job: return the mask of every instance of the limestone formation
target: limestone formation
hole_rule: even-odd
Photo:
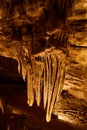
[[[44,0],[0,0],[0,72],[3,78],[5,72],[5,78],[9,77],[11,78],[16,78],[17,82],[18,82],[21,76],[22,80],[21,82],[27,84],[26,88],[27,94],[26,92],[27,99],[26,103],[28,104],[29,109],[32,108],[35,103],[40,107],[44,108],[46,115],[46,120],[48,123],[51,119],[52,114],[59,115],[60,117],[59,109],[63,110],[63,109],[69,109],[70,101],[68,101],[68,96],[72,95],[72,98],[70,98],[72,105],[74,100],[73,97],[77,99],[77,107],[79,101],[83,99],[86,104],[87,102],[87,89],[86,85],[87,77],[87,36],[87,0]],[[5,57],[7,59],[9,58],[15,65],[8,63],[10,60],[3,62]],[[12,72],[8,75],[6,73],[8,69]],[[67,102],[62,105],[63,101]],[[15,68],[15,71],[12,70]],[[69,104],[66,103],[69,102]],[[43,101],[43,106],[42,104]]]

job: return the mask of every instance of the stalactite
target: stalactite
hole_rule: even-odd
[[[65,67],[65,59],[66,59],[64,55],[61,51],[57,52],[57,51],[52,52],[52,53],[48,51],[47,53],[46,51],[44,57],[42,54],[40,58],[37,57],[39,56],[36,56],[32,58],[31,59],[31,66],[32,66],[28,72],[27,78],[28,84],[28,102],[30,106],[32,106],[35,98],[37,105],[38,106],[40,106],[41,96],[42,98],[41,94],[42,94],[41,92],[43,92],[43,100],[44,106],[44,110],[46,107],[46,120],[48,123],[51,119],[51,115],[53,111],[53,106],[54,108],[55,103],[59,96],[62,88],[63,88],[64,79]],[[41,83],[42,81],[42,75],[44,80],[43,82],[44,82],[43,88]],[[42,62],[41,59],[44,59]],[[35,91],[35,96],[34,94]]]
[[[41,87],[42,89],[41,82],[41,78],[43,70],[43,64],[36,62],[35,69],[36,67],[35,71],[36,69],[35,74],[35,93],[37,105],[40,106],[41,96]]]
[[[47,109],[46,119],[48,123],[51,119],[51,116],[53,108],[57,95],[58,84],[59,76],[59,72],[58,74],[59,69],[57,68],[59,68],[58,61],[56,61],[57,63],[56,73],[54,83],[53,89],[54,87],[53,92],[51,96],[51,100],[50,104],[49,109]]]
[[[32,106],[34,102],[34,93],[32,81],[32,68],[29,66],[30,67],[28,72],[27,73],[27,86],[28,98],[28,102],[26,102],[30,105],[28,106]]]
[[[51,77],[52,65],[51,56],[48,56],[47,60],[48,58],[48,78],[47,76],[48,80],[48,96],[47,100],[48,98],[47,102],[48,100],[47,105],[47,119],[46,119],[48,122],[49,118],[48,120],[49,116],[48,118],[49,114],[49,109],[51,100],[52,90],[52,84],[51,83],[52,79],[51,81],[52,75]]]
[[[35,78],[34,84],[35,88],[34,86],[35,92],[35,97],[37,105],[39,105],[39,102],[40,98],[39,100],[40,96],[40,90],[39,77],[39,71],[37,63],[35,63],[35,67],[34,80]],[[39,96],[39,97],[38,98],[38,96]]]
[[[41,88],[40,84],[41,78],[41,73],[40,75],[41,71],[40,65],[35,66],[37,67],[37,72],[38,72],[37,76],[36,87],[37,91],[36,92],[36,100],[38,107],[40,105],[41,95],[41,91],[40,86]]]
[[[22,75],[24,82],[26,78],[26,70],[24,65],[23,64],[22,62],[21,64],[20,64],[22,69],[21,70]]]
[[[40,107],[41,96],[41,92],[42,86],[41,82],[43,70],[44,69],[44,65],[42,61],[42,64],[41,62],[36,60],[35,57],[32,57],[31,60],[31,64],[32,68],[31,66],[31,71],[29,71],[30,74],[28,75],[32,75],[31,76],[30,80],[32,78],[31,82],[33,82],[31,84],[33,85],[31,86],[32,85],[28,86],[28,87],[32,87],[30,88],[31,91],[31,88],[32,88],[34,94],[33,95],[35,94],[35,98],[34,96],[33,101],[35,99],[38,107],[39,105]],[[29,92],[28,93],[29,95]]]
[[[48,76],[47,78],[48,74],[48,69],[47,58],[45,58],[44,67],[44,87],[43,96],[44,108],[45,109],[47,103],[48,91]]]
[[[51,119],[51,115],[53,110],[53,108],[57,99],[57,97],[59,97],[61,90],[63,86],[65,73],[65,58],[66,60],[65,56],[64,56],[60,54],[61,55],[60,57],[57,55],[48,56],[48,64],[49,70],[48,68],[49,72],[48,70],[49,74],[48,81],[48,91],[47,106],[47,110],[46,119],[48,123]]]
[[[19,73],[22,77],[25,82],[26,79],[26,70],[23,63],[22,62],[18,62],[18,71]]]
[[[18,62],[18,72],[20,75],[21,71],[21,64],[22,63]]]

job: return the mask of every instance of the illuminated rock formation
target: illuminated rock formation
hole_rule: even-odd
[[[41,107],[43,101],[43,107],[46,112],[46,120],[48,123],[51,119],[51,116],[54,112],[58,116],[58,112],[57,107],[60,106],[55,104],[62,104],[61,97],[63,92],[68,93],[72,95],[77,99],[81,99],[87,102],[86,96],[87,90],[86,86],[87,76],[87,68],[86,70],[87,62],[86,60],[87,56],[87,37],[86,39],[87,31],[87,0],[44,0],[46,1],[41,0],[37,1],[33,0],[0,0],[0,55],[6,58],[15,59],[18,64],[18,70],[16,70],[22,78],[27,85],[27,99],[26,103],[30,106],[33,106],[35,102]],[[1,66],[1,73],[6,67],[2,67],[4,63],[0,62]],[[10,64],[6,66],[9,68],[10,65]],[[18,78],[17,75],[13,78]],[[54,111],[56,105],[56,112]],[[1,61],[5,61],[2,58]],[[12,70],[14,67],[10,69],[13,72]],[[12,77],[12,72],[11,75]],[[61,108],[62,111],[62,107]]]

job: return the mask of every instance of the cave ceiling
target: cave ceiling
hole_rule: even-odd
[[[87,67],[87,0],[43,0],[0,0],[0,76],[5,75],[5,78],[8,77],[18,80],[22,77],[21,82],[27,82],[27,99],[28,97],[27,103],[29,106],[33,106],[35,99],[38,107],[41,103],[43,101],[43,106],[46,110],[46,119],[49,123],[52,114],[56,115],[60,119],[65,120],[76,125],[78,124],[83,128],[87,128]]]

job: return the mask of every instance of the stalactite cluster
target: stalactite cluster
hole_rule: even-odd
[[[43,94],[43,104],[45,110],[46,108],[46,120],[48,123],[51,119],[51,116],[53,109],[54,106],[56,101],[59,97],[60,94],[63,87],[65,72],[65,64],[66,58],[65,53],[64,55],[62,51],[54,50],[52,51],[47,51],[43,54],[45,55],[37,56],[32,56],[31,61],[31,65],[30,63],[27,72],[27,86],[28,102],[26,102],[30,105],[28,106],[32,106],[34,102],[35,99],[38,106],[40,106],[41,98]]]

